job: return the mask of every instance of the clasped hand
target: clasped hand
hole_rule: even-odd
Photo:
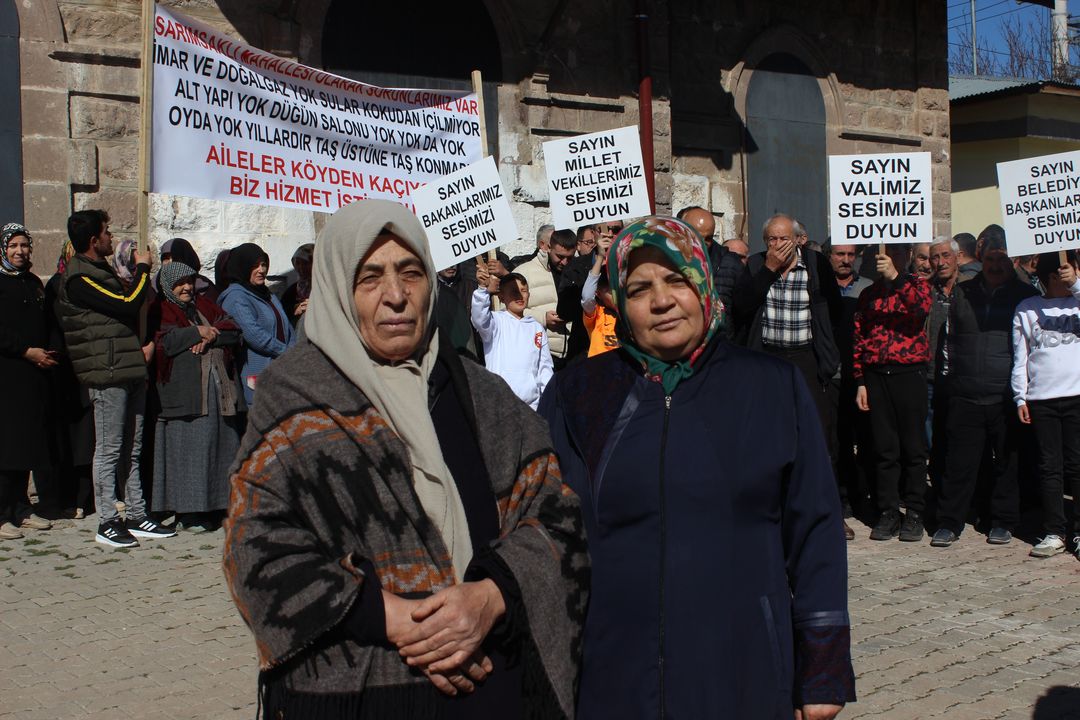
[[[492,662],[481,649],[481,645],[493,626],[505,612],[505,604],[500,591],[492,580],[483,580],[451,586],[421,601],[411,601],[383,591],[387,637],[399,650],[400,654],[408,665],[421,669],[439,690],[449,695],[472,692],[476,683],[484,680],[493,668]]]
[[[210,347],[219,335],[218,329],[210,326],[200,325],[198,329],[201,340],[190,348],[194,354],[202,354]]]

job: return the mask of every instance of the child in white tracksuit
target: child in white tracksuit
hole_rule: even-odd
[[[486,267],[478,264],[477,273],[478,287],[471,299],[471,320],[483,343],[484,358],[487,369],[503,378],[517,396],[535,410],[543,391],[553,374],[553,363],[545,330],[534,318],[523,315],[529,299],[528,283],[522,275],[511,273],[500,279],[492,275]],[[491,296],[497,289],[501,301],[506,306],[506,310],[495,312],[491,311]]]
[[[1013,353],[1012,387],[1020,421],[1033,426],[1039,452],[1038,469],[1043,508],[1044,537],[1029,553],[1034,557],[1047,558],[1070,549],[1080,557],[1080,515],[1076,505],[1080,491],[1080,282],[1077,278],[1076,252],[1069,250],[1066,265],[1059,267],[1058,252],[1039,255],[1036,272],[1045,290],[1045,296],[1028,298],[1018,305],[1013,319]],[[1066,522],[1063,495],[1066,491],[1074,497],[1072,528]],[[1073,536],[1071,549],[1066,544],[1070,528]]]

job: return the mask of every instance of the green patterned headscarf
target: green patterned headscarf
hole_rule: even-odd
[[[690,226],[674,218],[662,216],[650,216],[630,224],[617,236],[609,251],[607,266],[610,284],[621,320],[619,324],[619,333],[623,348],[642,364],[647,379],[663,384],[665,394],[670,395],[680,382],[693,375],[694,364],[723,323],[723,306],[715,290],[708,257],[702,239]],[[626,320],[626,284],[631,253],[643,247],[656,247],[669,259],[695,290],[700,301],[706,329],[702,343],[687,357],[674,362],[666,362],[644,352],[637,346]]]

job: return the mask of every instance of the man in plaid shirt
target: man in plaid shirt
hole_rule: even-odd
[[[795,222],[789,215],[778,214],[768,218],[763,227],[763,237],[767,250],[748,258],[745,277],[737,284],[734,292],[732,314],[737,325],[736,338],[751,348],[786,358],[797,366],[803,375],[816,402],[823,428],[829,427],[835,408],[828,398],[828,387],[840,364],[833,328],[841,316],[841,296],[829,260],[814,250],[796,245]],[[835,447],[830,447],[830,454],[835,455]]]
[[[763,237],[767,250],[747,259],[747,277],[737,285],[733,301],[733,315],[739,328],[737,337],[750,348],[785,357],[800,369],[817,403],[823,424],[828,420],[829,412],[825,389],[839,366],[839,354],[834,340],[833,326],[840,316],[841,297],[828,260],[819,253],[796,244],[793,219],[784,213],[769,217],[763,227]]]

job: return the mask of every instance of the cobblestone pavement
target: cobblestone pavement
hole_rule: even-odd
[[[93,543],[94,520],[63,521],[51,532],[28,532],[25,540],[0,541],[0,717],[24,720],[153,716],[180,719],[253,718],[255,680],[253,643],[224,589],[220,567],[222,532],[146,542],[130,551],[108,549]],[[840,718],[946,718],[950,720],[989,720],[995,718],[1080,719],[1080,562],[1068,554],[1040,561],[1027,558],[1029,545],[1016,539],[1010,546],[992,547],[969,529],[955,546],[940,551],[923,544],[872,543],[860,525],[858,539],[849,545],[854,651],[860,701],[845,710]]]

